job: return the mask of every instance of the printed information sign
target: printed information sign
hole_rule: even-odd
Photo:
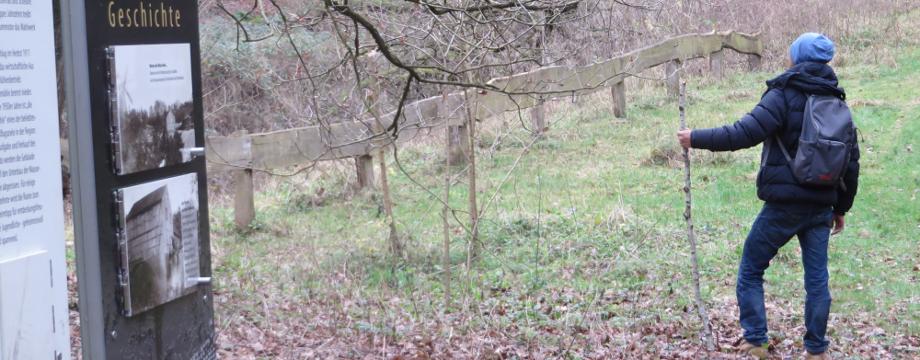
[[[51,1],[0,0],[0,114],[0,359],[66,359],[70,358],[64,227],[63,193],[61,179],[61,161],[52,8]]]

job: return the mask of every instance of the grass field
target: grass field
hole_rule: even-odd
[[[683,175],[676,141],[677,107],[652,80],[631,80],[627,121],[613,121],[606,94],[550,103],[551,130],[530,148],[531,137],[520,125],[529,121],[525,113],[483,121],[477,156],[480,206],[495,197],[481,220],[482,256],[466,268],[466,232],[452,221],[452,303],[445,304],[440,254],[443,237],[438,196],[443,194],[444,170],[454,175],[450,203],[459,219],[466,220],[467,179],[463,168],[444,168],[441,135],[399,151],[399,167],[391,159],[389,171],[399,231],[407,246],[408,258],[398,261],[386,257],[387,227],[378,196],[371,193],[353,194],[348,188],[350,168],[329,166],[319,177],[270,178],[257,195],[257,221],[248,232],[233,231],[231,206],[225,202],[212,204],[214,266],[222,350],[227,358],[379,358],[702,358],[697,332],[699,325],[692,299],[689,254],[683,218]],[[909,43],[889,45],[883,54],[851,45],[838,71],[861,133],[862,169],[859,193],[843,234],[832,238],[830,253],[831,286],[834,299],[830,326],[831,352],[845,358],[920,358],[920,87],[920,47]],[[739,338],[734,297],[734,278],[744,238],[762,203],[756,198],[754,183],[760,155],[760,146],[732,153],[693,152],[693,193],[705,298],[719,336],[720,353],[709,357],[734,357],[731,345]],[[780,359],[801,353],[803,290],[799,248],[794,240],[779,253],[765,276],[773,355]],[[695,128],[731,123],[755,105],[771,73],[736,73],[719,82],[692,76],[688,79],[688,123]],[[904,20],[918,24],[916,13]]]

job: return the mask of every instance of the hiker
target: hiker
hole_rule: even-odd
[[[827,266],[829,237],[844,230],[846,213],[850,210],[856,194],[859,169],[859,151],[849,112],[844,103],[845,95],[832,68],[828,65],[835,53],[833,41],[818,33],[804,33],[790,45],[788,70],[766,83],[768,88],[754,109],[734,124],[714,128],[679,131],[677,135],[681,147],[723,151],[732,151],[752,147],[764,141],[761,164],[757,180],[757,195],[765,204],[754,222],[745,242],[737,277],[736,292],[744,341],[739,349],[759,358],[767,357],[767,320],[764,302],[763,275],[777,251],[795,235],[799,238],[805,275],[804,284],[806,290],[804,343],[807,359],[827,359],[828,341],[825,337],[831,301],[828,285],[829,276]],[[838,126],[848,141],[844,147],[818,148],[812,143],[800,142],[803,128],[810,128],[808,134],[814,134],[812,122],[805,123],[804,119],[820,119],[827,122],[829,117],[839,117],[838,121],[819,125],[831,127]],[[803,177],[803,173],[825,165],[832,166],[835,160],[839,163],[837,174],[823,173],[816,177]],[[807,156],[815,153],[829,156]],[[838,103],[831,107],[827,101]]]

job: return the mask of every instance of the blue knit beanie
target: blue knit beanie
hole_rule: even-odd
[[[803,62],[814,62],[827,63],[832,59],[835,53],[835,46],[833,42],[823,34],[815,33],[804,33],[797,38],[791,45],[789,50],[791,59],[794,65]]]

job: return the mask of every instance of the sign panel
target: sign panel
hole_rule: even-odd
[[[64,229],[63,195],[61,183],[61,172],[52,7],[51,1],[0,0],[0,114],[0,359],[69,359],[68,313]]]
[[[63,3],[66,66],[70,120],[71,176],[73,184],[77,268],[80,294],[81,335],[85,359],[216,359],[207,212],[206,164],[203,155],[204,136],[197,15],[198,2],[183,0],[71,0]]]

